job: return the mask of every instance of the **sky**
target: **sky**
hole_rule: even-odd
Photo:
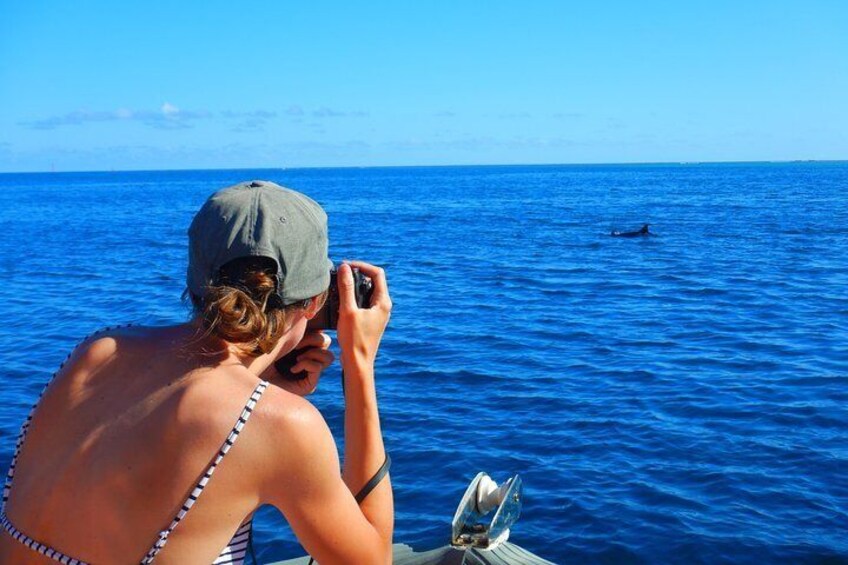
[[[551,0],[303,2],[158,2],[0,0],[0,172],[43,171],[299,167],[848,159],[848,4],[845,0],[660,2]]]

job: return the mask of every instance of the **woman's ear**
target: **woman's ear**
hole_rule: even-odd
[[[311,320],[316,316],[320,309],[319,297],[316,296],[309,299],[309,304],[305,311],[305,316],[307,320]]]

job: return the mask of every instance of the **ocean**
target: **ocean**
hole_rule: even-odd
[[[525,485],[524,508],[509,540],[556,563],[832,563],[848,561],[848,162],[824,163],[616,165],[107,172],[0,175],[0,344],[0,400],[0,467],[7,468],[19,426],[44,383],[75,344],[95,329],[122,323],[169,324],[185,321],[189,313],[182,303],[189,219],[212,191],[244,180],[265,178],[306,193],[323,205],[329,215],[331,258],[366,260],[386,268],[394,308],[377,363],[378,391],[387,448],[392,456],[396,511],[395,541],[429,549],[449,542],[451,517],[467,484],[479,470],[500,481],[517,472]],[[256,552],[262,563],[303,553],[280,513],[266,507],[256,520]],[[338,366],[332,366],[312,399],[340,439],[343,406]],[[650,222],[654,237],[611,238],[611,229],[636,230]]]

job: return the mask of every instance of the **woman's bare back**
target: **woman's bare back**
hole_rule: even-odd
[[[15,527],[35,539],[69,555],[91,562],[138,562],[156,541],[159,532],[167,527],[219,449],[260,379],[239,364],[221,364],[211,359],[206,366],[199,366],[198,357],[187,357],[182,347],[194,332],[186,325],[169,328],[123,328],[103,333],[81,344],[62,368],[40,401],[18,460],[6,513]],[[251,457],[258,448],[259,434],[246,425],[238,443],[220,464],[203,495],[172,534],[156,562],[210,563],[261,501]],[[38,556],[45,564],[53,562],[4,535],[0,539],[0,562],[34,562]]]

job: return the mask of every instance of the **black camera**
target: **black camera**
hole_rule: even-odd
[[[330,282],[327,299],[324,305],[314,318],[307,323],[307,331],[311,331],[327,329],[336,330],[338,323],[338,317],[340,302],[337,275],[337,269],[334,265],[330,272]],[[373,291],[372,281],[355,267],[352,267],[352,271],[354,283],[354,294],[356,302],[359,308],[369,308]]]
[[[333,266],[330,271],[330,282],[326,302],[313,319],[307,323],[307,331],[327,330],[337,330],[340,302],[337,273],[337,267]],[[361,273],[358,268],[352,266],[352,271],[354,283],[354,297],[359,308],[369,308],[373,291],[373,284],[370,278]],[[277,370],[283,378],[295,381],[305,379],[308,375],[306,371],[302,371],[296,374],[292,374],[291,369],[297,362],[296,357],[305,349],[295,349],[279,359],[274,364]]]

